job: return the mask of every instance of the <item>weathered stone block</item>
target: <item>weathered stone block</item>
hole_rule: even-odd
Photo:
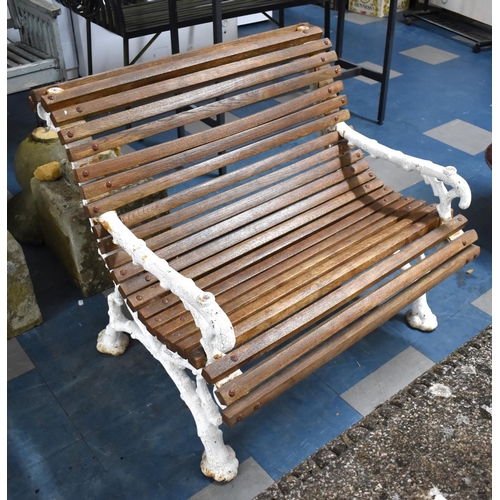
[[[43,320],[34,292],[33,286],[22,248],[21,246],[9,232],[7,232],[7,303],[8,307],[7,328],[7,335],[9,339],[21,334],[40,324]]]
[[[90,296],[112,287],[112,281],[103,261],[99,256],[96,243],[91,231],[88,219],[85,217],[78,194],[74,192],[62,178],[55,181],[47,182],[32,178],[31,187],[37,210],[39,222],[42,229],[45,243],[67,271],[81,291],[84,296]]]

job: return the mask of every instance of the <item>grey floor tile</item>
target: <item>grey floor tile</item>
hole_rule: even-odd
[[[250,500],[273,484],[273,480],[257,462],[253,458],[249,458],[240,464],[237,477],[229,483],[224,484],[213,482],[188,500]]]
[[[362,25],[370,24],[374,22],[379,22],[384,19],[373,16],[362,14],[355,12],[345,12],[345,21],[351,22],[355,24]]]
[[[412,347],[409,347],[405,350],[348,390],[340,396],[357,411],[364,416],[368,414],[375,408],[405,387],[423,373],[433,366],[434,362]]]
[[[275,100],[279,102],[284,103],[301,96],[305,94],[308,91],[304,90],[300,90],[298,91],[292,92],[287,94],[276,97]]]
[[[427,45],[423,45],[400,52],[400,54],[425,62],[432,65],[435,65],[443,63],[459,57],[458,55]]]
[[[383,66],[367,61],[358,64],[362,67],[373,71],[382,72],[383,70]],[[357,76],[355,78],[368,84],[375,84],[380,83],[364,76]],[[389,78],[391,79],[402,75],[403,74],[391,69],[389,73]]]
[[[492,317],[492,289],[491,289],[485,293],[479,297],[479,298],[472,302],[472,304],[487,314],[491,315]]]
[[[211,126],[202,122],[195,122],[190,124],[186,125],[185,129],[189,134],[193,134],[206,131],[211,129]],[[230,113],[225,113],[225,123],[229,123],[238,119],[237,117]]]
[[[486,130],[459,119],[456,119],[425,132],[424,135],[428,136],[464,152],[474,155],[484,152],[489,144],[492,142],[492,133]]]
[[[423,180],[419,173],[413,172],[407,172],[400,167],[384,159],[380,158],[367,157],[367,160],[371,167],[378,177],[395,190],[400,191],[409,187]]]
[[[7,377],[8,381],[17,377],[33,369],[34,365],[19,343],[16,338],[8,339],[7,356],[7,366],[8,370]]]
[[[127,154],[136,151],[130,145],[126,144],[125,144],[120,147],[122,155],[123,154]]]

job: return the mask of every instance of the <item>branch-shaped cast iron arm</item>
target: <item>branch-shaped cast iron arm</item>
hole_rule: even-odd
[[[217,303],[213,294],[203,291],[190,279],[171,268],[165,260],[158,257],[149,249],[144,241],[136,237],[122,222],[115,211],[110,211],[96,218],[111,235],[115,243],[125,250],[130,256],[135,264],[139,265],[158,279],[161,287],[172,292],[180,298],[184,305],[191,313],[197,326],[201,330],[202,336],[201,342],[207,357],[207,365],[215,358],[219,357],[233,348],[235,344],[235,336],[233,327],[228,317]]]
[[[452,166],[443,167],[430,161],[407,155],[401,152],[382,145],[375,140],[367,137],[351,129],[346,123],[342,122],[335,127],[341,136],[347,139],[349,145],[354,145],[368,152],[371,156],[383,158],[396,164],[407,171],[415,171],[419,173],[427,184],[431,185],[434,195],[439,198],[440,202],[437,206],[437,210],[442,220],[446,221],[452,218],[451,202],[455,198],[460,198],[459,207],[466,210],[471,204],[471,192],[468,184],[457,172],[456,168]],[[452,187],[450,191],[446,189],[445,184]]]

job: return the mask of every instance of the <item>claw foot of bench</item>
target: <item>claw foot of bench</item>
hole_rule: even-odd
[[[412,304],[412,308],[406,312],[406,320],[411,327],[424,332],[430,332],[437,328],[438,324],[437,317],[432,312],[427,303],[426,296],[424,295],[418,299]]]
[[[117,332],[113,330],[108,327],[100,332],[98,336],[97,343],[97,350],[102,353],[109,354],[114,356],[118,356],[124,353],[128,346],[130,341],[129,336],[121,332]]]
[[[216,482],[228,482],[235,478],[237,474],[239,462],[234,451],[230,446],[226,445],[225,447],[226,451],[225,456],[209,457],[205,451],[203,454],[200,466],[202,471],[205,476],[213,478]]]

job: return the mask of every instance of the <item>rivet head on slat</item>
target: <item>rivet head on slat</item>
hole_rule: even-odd
[[[136,296],[136,299],[139,301],[143,300],[143,296],[139,294],[139,295]]]
[[[53,100],[56,98],[52,95],[49,95],[48,98],[49,100]]]
[[[336,66],[334,72],[335,70],[335,74],[338,74],[339,72],[339,68],[337,67]]]
[[[152,278],[151,275],[149,275],[149,274],[145,276],[145,280],[149,282]]]
[[[123,269],[120,271],[120,275],[125,276],[127,272],[127,271]]]
[[[341,100],[341,101],[344,105],[346,101],[345,97],[342,97]]]
[[[84,110],[83,109],[81,106],[77,106],[76,109],[77,112],[80,113]]]
[[[165,298],[161,301],[165,304],[169,304],[167,303],[169,302],[167,298]]]
[[[243,414],[239,414],[237,418],[237,421],[241,421],[243,418]]]
[[[325,45],[329,45],[328,39],[327,41],[325,38],[324,43]]]
[[[261,403],[257,402],[254,406],[255,411],[256,410],[260,408],[261,407]]]
[[[234,354],[230,356],[231,361],[236,362],[238,360],[238,356]]]
[[[360,158],[361,157],[361,153],[359,152],[357,152],[356,155],[357,158]]]
[[[98,144],[94,143],[92,146],[92,149],[95,151],[97,151],[99,148]]]
[[[369,172],[369,174],[367,174],[371,177],[374,177],[375,174],[373,172]]]
[[[338,121],[339,117],[335,115],[334,117],[334,121]]]
[[[458,218],[457,216],[457,221],[462,222],[463,220],[463,218],[459,216]]]
[[[353,173],[354,172],[356,171],[356,168],[353,166],[351,166],[350,169]]]
[[[371,188],[370,187],[370,184],[366,184],[365,187],[367,189]]]
[[[93,208],[93,212],[96,213],[98,213],[100,209],[100,207],[98,206],[94,206]]]
[[[468,243],[464,240],[462,240],[463,247],[464,246],[468,245],[466,244]]]
[[[74,135],[72,131],[68,131],[67,133],[67,137],[72,138]]]
[[[235,391],[236,390],[232,389],[228,391],[228,394],[230,397],[234,397],[235,395]]]
[[[387,186],[385,186],[384,189],[385,191],[389,191],[391,189]]]
[[[82,173],[83,177],[87,177],[89,176],[89,172],[88,170],[84,170]]]
[[[332,94],[333,93],[333,89],[331,88],[332,87],[328,88],[328,93]]]
[[[112,186],[112,182],[111,181],[107,181],[106,183],[106,187],[109,188],[113,187]]]
[[[327,61],[326,60],[326,59],[323,55],[321,58],[322,63],[323,62]]]

